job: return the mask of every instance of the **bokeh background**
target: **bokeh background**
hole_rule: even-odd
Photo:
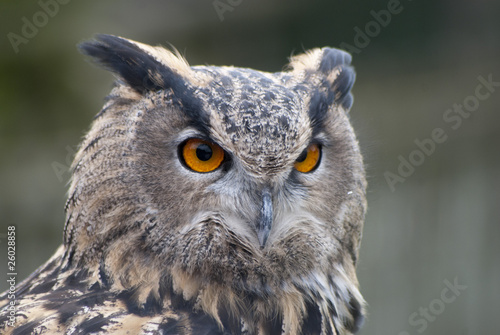
[[[112,33],[152,44],[175,45],[192,64],[235,65],[279,72],[289,56],[314,47],[342,46],[352,51],[357,74],[351,118],[364,152],[369,180],[369,206],[358,268],[361,289],[369,305],[369,315],[361,334],[497,334],[500,326],[500,205],[499,200],[500,178],[500,87],[480,88],[481,78],[500,83],[500,1],[438,0],[434,1],[388,0],[355,1],[325,0],[300,1],[228,0],[62,1],[57,11],[52,7],[52,16],[40,14],[42,7],[38,1],[3,0],[0,5],[0,290],[6,289],[6,226],[15,225],[17,230],[17,263],[18,281],[24,278],[51,255],[62,240],[65,194],[69,177],[68,169],[75,149],[112,85],[112,75],[89,64],[76,48],[76,44],[98,33]],[[443,130],[446,140],[436,143],[433,153],[419,155],[416,141],[428,140],[437,127]],[[419,164],[391,186],[386,177],[398,174],[401,157]],[[26,21],[39,24],[38,31],[24,31],[28,38],[14,48],[8,37],[22,36]],[[464,102],[472,112],[464,116],[448,110]],[[455,283],[459,288],[442,295],[446,287]],[[480,94],[491,93],[485,100],[477,100],[477,88]],[[393,11],[389,18],[379,13],[389,8]],[[374,13],[382,15],[383,24],[377,22]]]

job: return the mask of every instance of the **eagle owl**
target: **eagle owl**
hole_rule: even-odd
[[[15,326],[9,323],[9,300],[6,292],[0,298],[0,331],[4,334],[351,334],[358,330],[363,321],[364,301],[359,291],[355,268],[366,206],[366,180],[359,147],[347,113],[352,104],[351,88],[355,77],[349,53],[330,48],[316,49],[292,58],[285,72],[269,73],[238,67],[191,66],[177,53],[111,35],[98,35],[96,39],[79,45],[82,52],[117,75],[118,79],[103,108],[96,116],[74,159],[67,203],[63,244],[49,260],[16,288]]]

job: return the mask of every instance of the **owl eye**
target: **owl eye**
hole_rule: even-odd
[[[204,173],[213,171],[220,166],[224,159],[224,150],[219,145],[202,139],[193,138],[186,141],[182,148],[182,156],[185,163],[192,170],[197,172]]]
[[[321,150],[319,144],[310,144],[301,154],[297,159],[294,165],[296,170],[300,172],[305,173],[313,171],[318,165],[320,160],[321,154]]]

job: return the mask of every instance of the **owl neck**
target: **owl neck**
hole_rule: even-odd
[[[328,275],[315,273],[299,278],[293,278],[280,284],[279,289],[272,283],[263,282],[261,288],[249,288],[239,284],[230,285],[215,281],[196,273],[189,273],[182,269],[165,267],[148,258],[135,258],[135,261],[123,262],[123,259],[134,259],[122,248],[117,253],[123,252],[123,257],[117,258],[115,252],[108,252],[99,264],[85,267],[89,278],[88,287],[95,287],[97,283],[103,290],[115,292],[119,296],[127,297],[126,304],[138,313],[146,315],[167,313],[173,309],[177,312],[200,313],[210,316],[219,327],[230,333],[238,334],[245,330],[250,334],[351,334],[359,329],[363,320],[363,300],[356,286],[354,286],[341,266],[337,267],[337,273]],[[73,270],[79,271],[80,266],[73,266]]]

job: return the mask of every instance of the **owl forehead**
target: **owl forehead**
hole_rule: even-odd
[[[309,117],[304,106],[307,102],[303,86],[293,85],[293,77],[286,73],[267,73],[249,69],[209,67],[194,67],[195,70],[204,72],[212,78],[206,87],[200,88],[197,92],[210,114],[212,135],[230,150],[238,155],[244,163],[253,169],[270,171],[280,169],[291,161],[308,140],[311,134]]]

